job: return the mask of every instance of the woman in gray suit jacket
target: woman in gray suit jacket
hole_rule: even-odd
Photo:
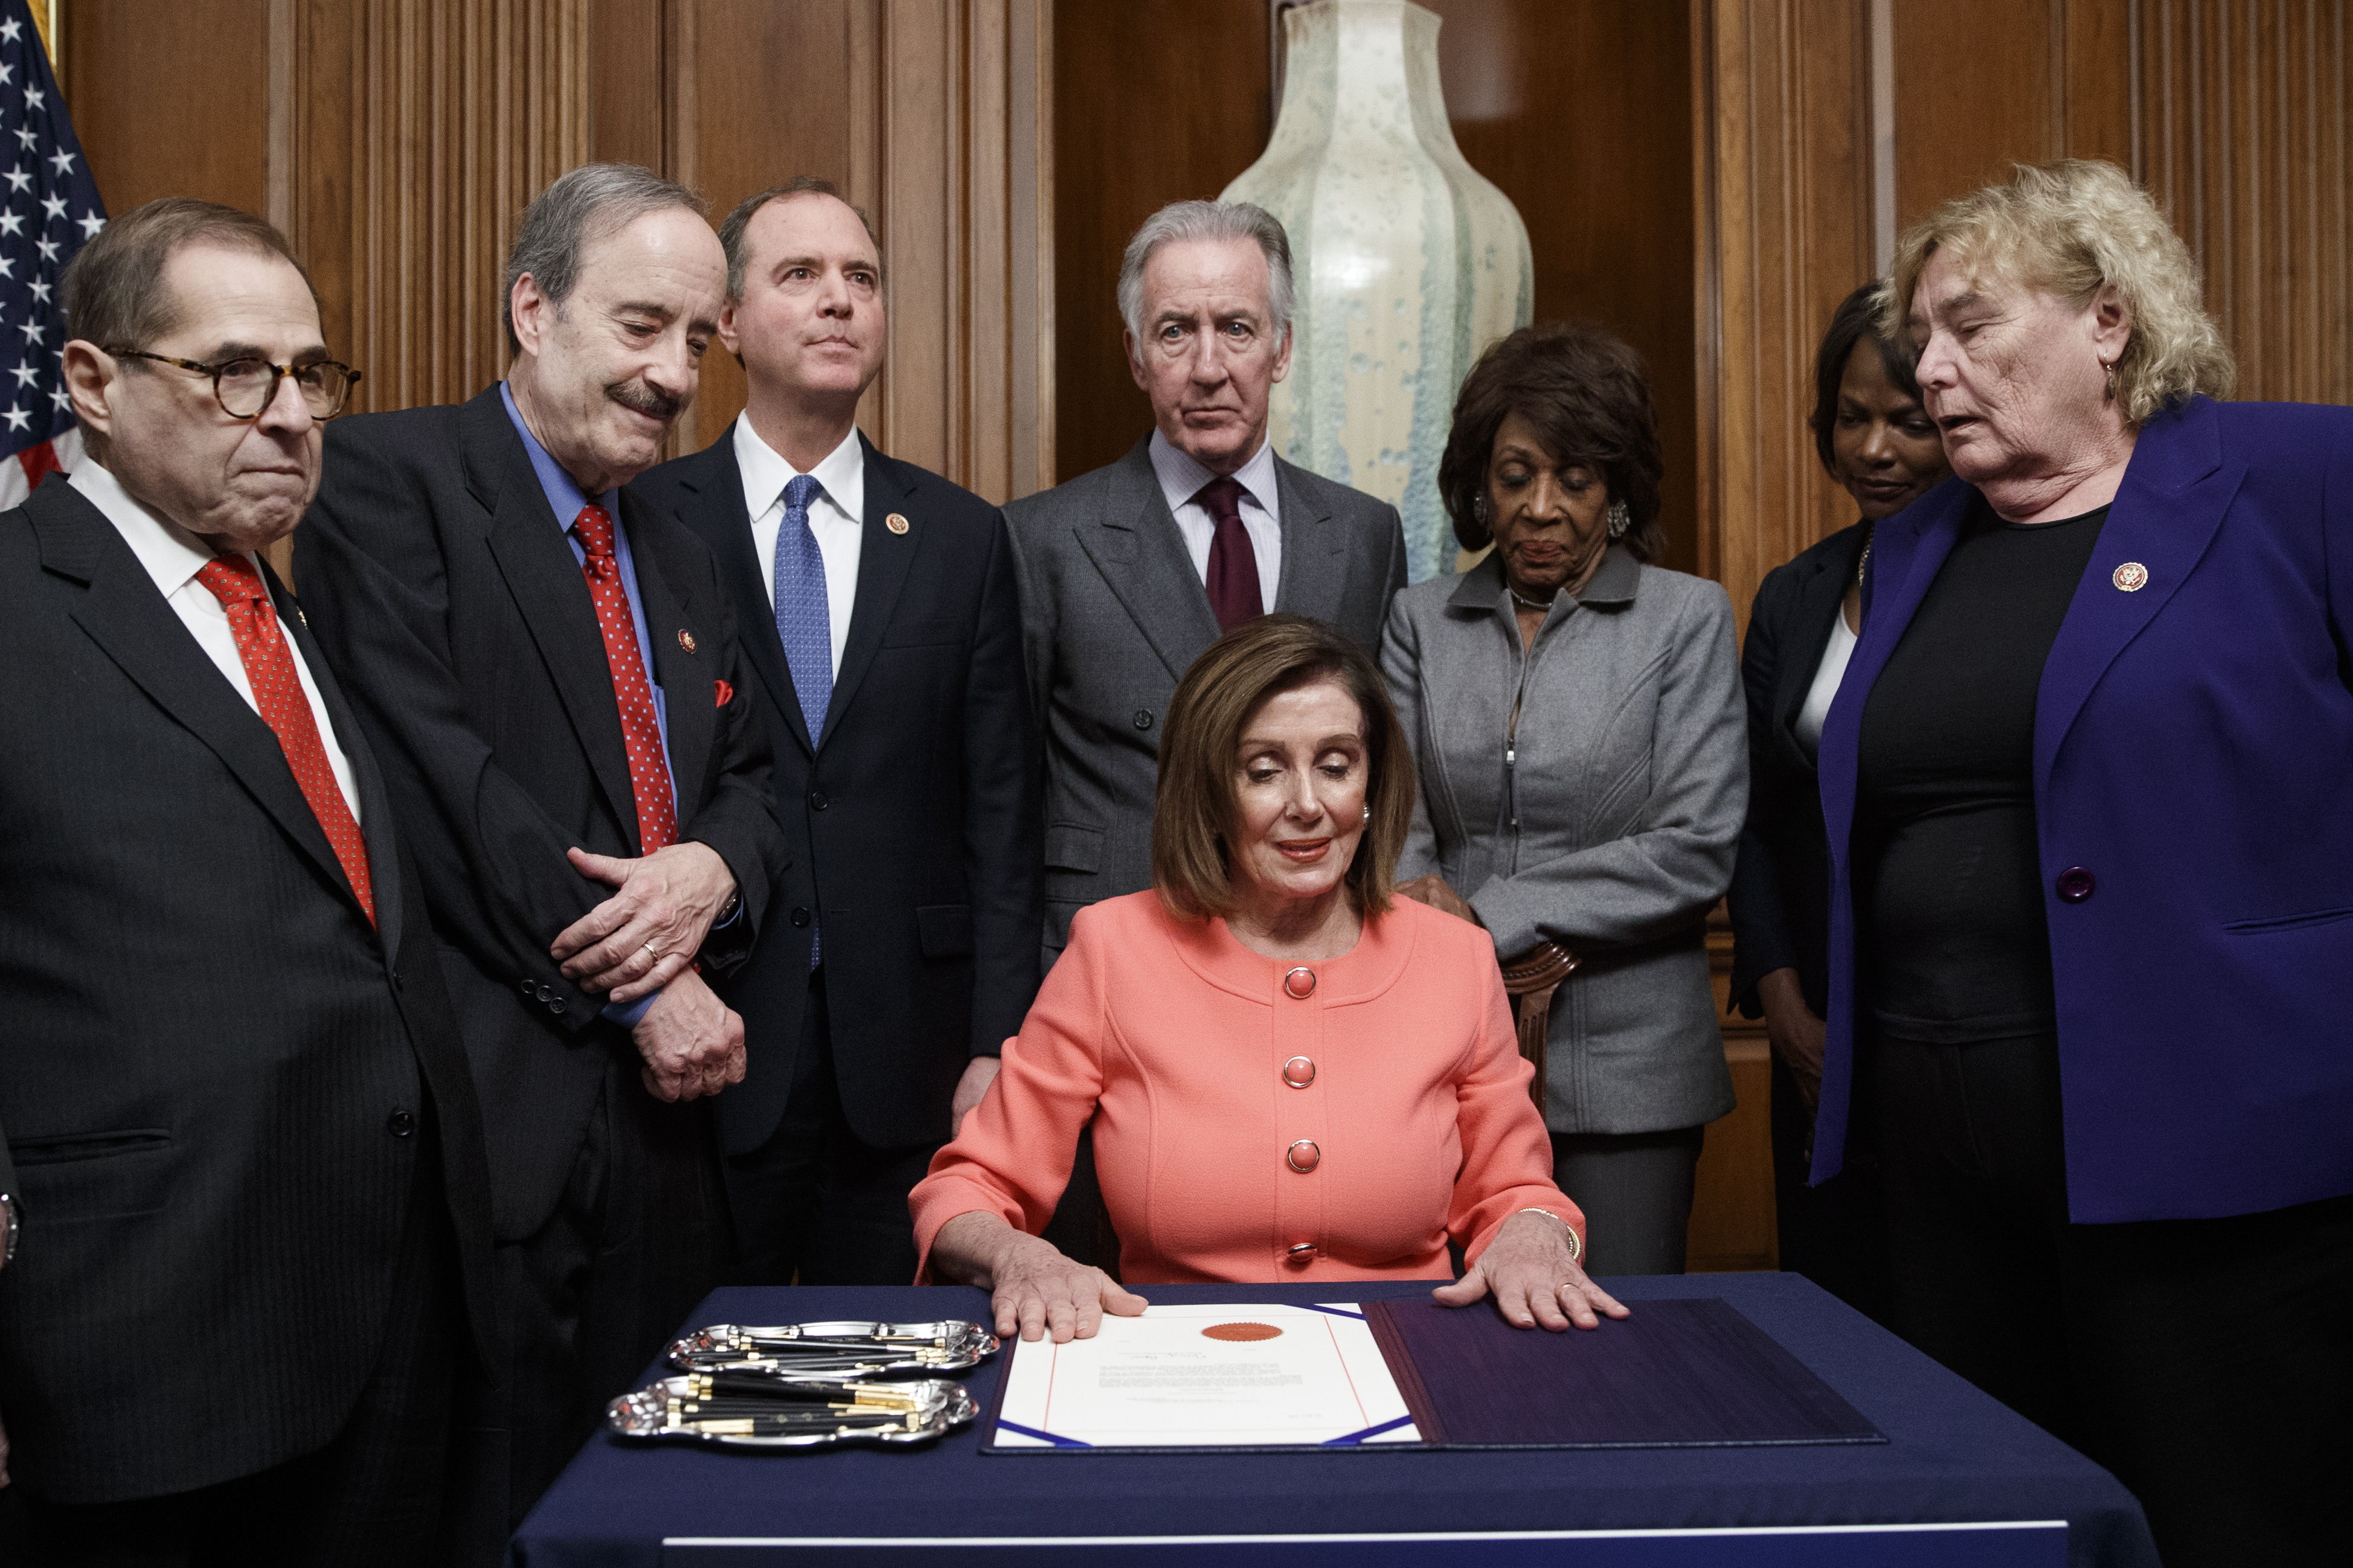
[[[1397,595],[1386,628],[1382,660],[1419,761],[1420,793],[1398,890],[1486,927],[1518,998],[1524,1051],[1535,1060],[1558,1185],[1587,1211],[1597,1273],[1680,1272],[1703,1126],[1735,1106],[1711,995],[1704,921],[1730,881],[1748,787],[1743,705],[1729,602],[1718,584],[1651,565],[1664,542],[1656,519],[1662,465],[1652,396],[1640,356],[1610,333],[1587,323],[1523,328],[1489,350],[1462,385],[1439,479],[1444,501],[1465,548],[1495,547],[1467,573],[1418,584]]]

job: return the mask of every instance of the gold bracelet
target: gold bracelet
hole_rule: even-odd
[[[1567,1234],[1573,1262],[1581,1266],[1584,1250],[1584,1243],[1573,1226],[1559,1215],[1545,1209],[1534,1207],[1527,1207],[1514,1212],[1541,1215],[1549,1217],[1563,1225]]]

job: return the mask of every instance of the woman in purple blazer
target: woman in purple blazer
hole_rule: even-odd
[[[2148,197],[2111,164],[2068,161],[1950,202],[1904,237],[1889,310],[1921,351],[1916,377],[1957,476],[1877,531],[1862,633],[1819,748],[1832,875],[1831,1011],[1813,1179],[1836,1173],[1853,1120],[1870,1117],[1884,1166],[1898,1325],[1917,1345],[2114,1468],[2144,1500],[2167,1564],[2340,1563],[2353,1527],[2353,409],[2224,404],[2232,371],[2188,253]]]

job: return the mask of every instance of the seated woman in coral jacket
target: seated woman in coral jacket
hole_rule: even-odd
[[[1079,1132],[1092,1121],[1098,1172],[1128,1281],[1314,1281],[1445,1277],[1450,1237],[1462,1247],[1469,1271],[1436,1299],[1462,1306],[1491,1293],[1507,1321],[1557,1330],[1628,1313],[1581,1270],[1583,1215],[1552,1184],[1550,1142],[1534,1104],[1491,942],[1475,926],[1390,894],[1391,871],[1411,820],[1414,766],[1379,673],[1362,649],[1320,622],[1277,614],[1236,627],[1188,670],[1167,713],[1154,826],[1155,889],[1098,903],[1081,913],[995,1083],[910,1198],[929,1278],[989,1288],[999,1333],[1092,1335],[1104,1311],[1134,1316],[1145,1301],[1039,1237],[1069,1178]]]

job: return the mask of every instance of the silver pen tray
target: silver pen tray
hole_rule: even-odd
[[[936,1378],[889,1384],[892,1394],[903,1397],[906,1408],[868,1415],[776,1403],[777,1418],[765,1422],[738,1415],[700,1418],[681,1414],[681,1406],[698,1399],[697,1377],[677,1376],[662,1379],[611,1402],[607,1410],[607,1426],[619,1436],[638,1439],[695,1443],[722,1447],[754,1450],[817,1448],[851,1444],[906,1445],[931,1441],[975,1418],[978,1406],[963,1384]],[[738,1399],[731,1410],[748,1403]]]
[[[670,1364],[682,1371],[771,1370],[788,1376],[818,1380],[863,1377],[884,1373],[944,1373],[971,1368],[998,1351],[1001,1342],[979,1323],[953,1319],[936,1322],[898,1323],[839,1321],[769,1326],[709,1325],[673,1342],[667,1352]]]

